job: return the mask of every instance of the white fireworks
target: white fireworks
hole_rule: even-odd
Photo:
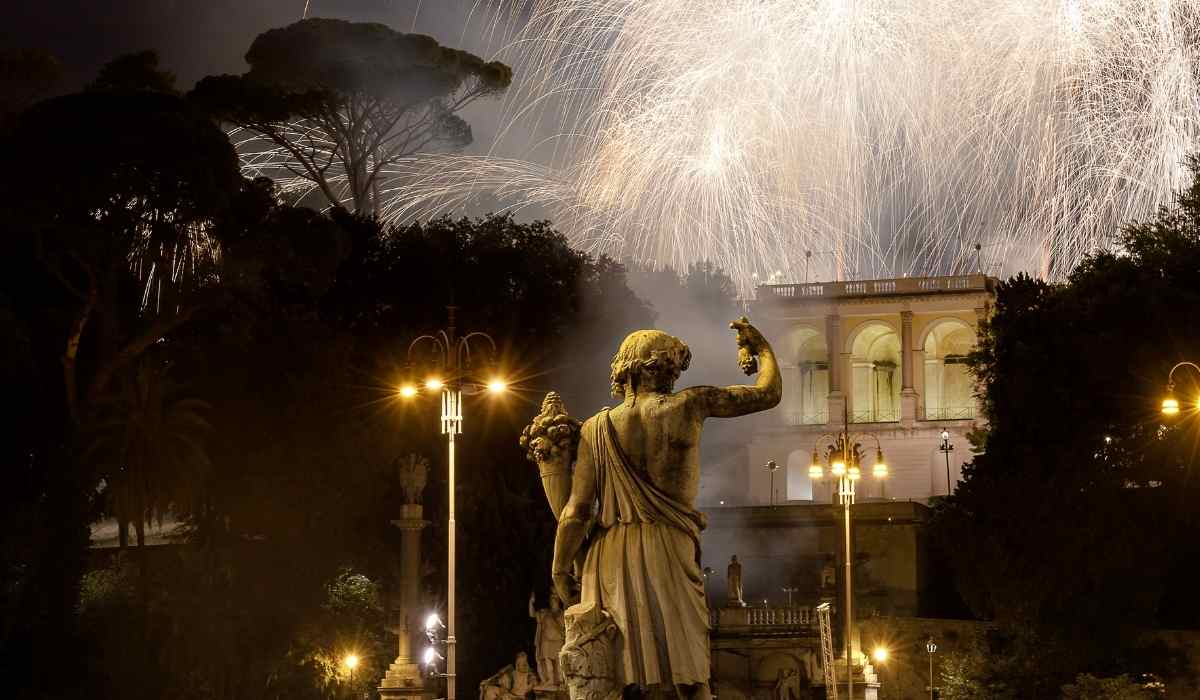
[[[501,127],[484,155],[429,154],[413,157],[392,170],[381,215],[400,221],[488,205],[545,216],[584,250],[683,268],[692,261],[711,259],[746,284],[753,274],[782,269],[799,279],[811,253],[812,276],[859,278],[1026,270],[1055,278],[1067,272],[1084,253],[1109,245],[1122,224],[1151,216],[1183,182],[1185,157],[1200,144],[1200,98],[1196,44],[1200,31],[1200,0],[505,0],[477,8],[470,27],[495,49],[493,58],[514,66],[515,79],[502,104]]]

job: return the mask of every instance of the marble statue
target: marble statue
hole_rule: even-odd
[[[788,668],[787,670],[779,669],[773,693],[773,700],[800,700],[802,692],[800,682],[801,678],[796,668]]]
[[[699,535],[706,521],[694,504],[699,492],[699,444],[704,421],[711,417],[736,417],[772,408],[780,401],[782,383],[774,353],[763,335],[743,317],[729,325],[735,331],[739,365],[746,374],[760,373],[755,384],[724,387],[698,386],[675,392],[674,383],[690,363],[691,351],[681,340],[657,330],[634,331],[622,343],[612,362],[611,388],[620,405],[599,412],[581,425],[576,443],[571,431],[575,423],[564,423],[563,441],[537,453],[532,434],[537,423],[566,414],[560,402],[550,402],[527,432],[524,442],[541,473],[561,476],[546,493],[558,522],[551,574],[554,587],[564,601],[576,603],[565,612],[566,640],[559,660],[571,700],[613,700],[627,691],[670,694],[701,700],[709,698],[708,614],[699,559]]]
[[[538,678],[530,666],[526,652],[519,652],[516,656],[514,664],[506,666],[495,674],[481,682],[479,688],[479,700],[525,700],[531,697]]]
[[[428,460],[415,454],[410,454],[396,460],[396,473],[402,492],[405,504],[420,504],[423,491],[427,483],[428,469]]]
[[[736,555],[732,555],[730,563],[727,568],[727,583],[728,587],[727,602],[727,607],[746,607],[743,596],[742,575],[742,566],[739,562]]]
[[[564,616],[561,601],[556,593],[551,591],[548,608],[536,609],[534,595],[531,591],[529,602],[529,616],[536,620],[535,651],[538,675],[540,679],[539,688],[555,689],[559,687],[559,656],[565,641]]]

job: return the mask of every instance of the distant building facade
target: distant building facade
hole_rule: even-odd
[[[814,447],[823,452],[832,440],[821,436],[841,429],[845,421],[853,433],[860,434],[868,471],[878,441],[889,467],[890,476],[881,482],[865,476],[859,483],[859,500],[926,500],[952,491],[971,452],[965,435],[982,419],[965,356],[974,348],[979,324],[991,311],[995,280],[982,275],[760,286],[750,315],[772,341],[783,370],[784,394],[780,406],[761,417],[748,447],[746,490],[741,494],[724,494],[720,498],[747,504],[831,502],[830,484],[812,482],[807,473]],[[771,459],[778,463],[772,500],[772,475],[762,467]],[[943,429],[954,448],[948,455],[941,449]]]

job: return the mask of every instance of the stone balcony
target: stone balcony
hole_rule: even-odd
[[[934,277],[913,277],[892,279],[788,284],[762,285],[757,288],[759,302],[774,299],[809,300],[824,300],[860,297],[899,296],[913,296],[946,293],[991,292],[994,280],[981,274]]]

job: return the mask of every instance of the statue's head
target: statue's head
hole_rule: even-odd
[[[631,333],[622,343],[612,361],[611,386],[612,395],[616,398],[625,398],[627,389],[666,392],[672,391],[676,380],[690,365],[691,353],[687,345],[677,338],[659,330],[642,330]]]
[[[515,666],[518,671],[525,672],[529,670],[529,666],[527,654],[524,652],[520,652],[516,655]]]
[[[557,593],[552,591],[549,596],[549,606],[552,611],[557,612],[562,609],[562,602]]]

